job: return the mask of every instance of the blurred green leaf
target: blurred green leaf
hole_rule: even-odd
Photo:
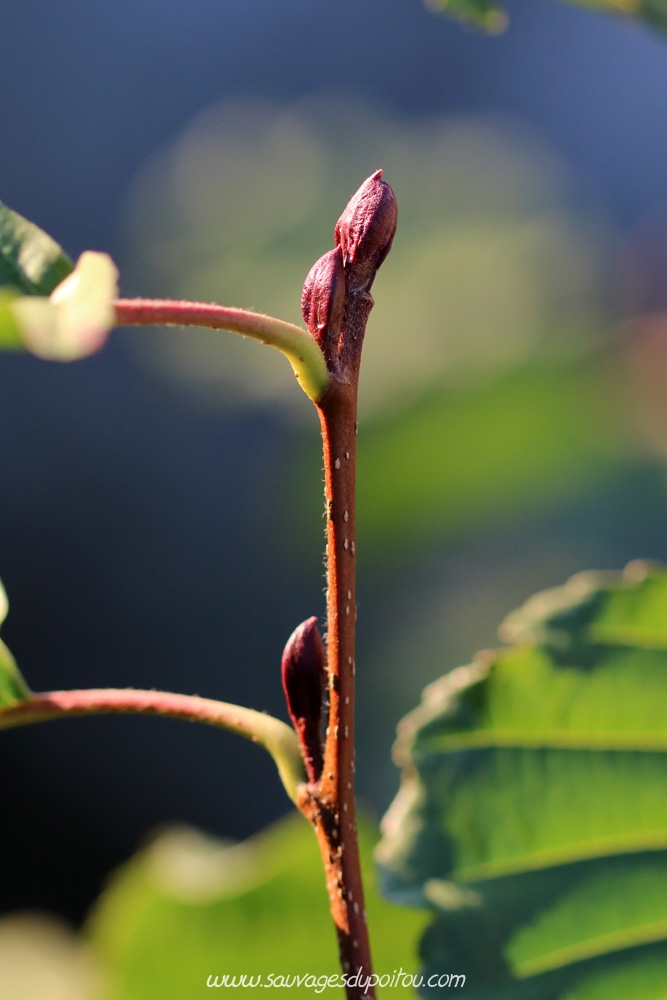
[[[17,294],[10,290],[4,289],[0,289],[0,348],[5,349],[18,349],[23,347],[20,334],[20,330],[13,311],[9,305],[17,298]]]
[[[507,24],[507,16],[503,7],[489,0],[426,0],[427,6],[436,12],[443,12],[465,23],[493,32],[503,31]]]
[[[497,522],[543,504],[557,501],[623,460],[629,452],[627,422],[614,387],[615,373],[605,357],[597,353],[592,360],[529,367],[493,382],[430,395],[410,411],[359,430],[359,537],[375,556],[390,553],[464,530],[481,522]]]
[[[435,918],[421,946],[427,972],[452,971],[466,974],[470,999],[583,1000],[663,1000],[667,978],[667,569],[634,563],[622,574],[586,573],[573,578],[565,587],[538,595],[508,618],[500,634],[514,645],[481,655],[469,666],[455,670],[425,690],[422,705],[401,723],[396,755],[405,769],[402,789],[385,822],[385,838],[379,850],[391,897],[432,906]]]
[[[23,678],[20,673],[13,657],[6,645],[0,639],[0,709],[11,706],[18,702],[27,700],[30,696],[30,692]]]
[[[72,263],[57,243],[42,230],[0,202],[0,287],[8,287],[26,295],[48,296],[54,289],[73,269]],[[4,322],[0,312],[0,332],[4,332]]]
[[[667,3],[663,0],[567,0],[591,9],[614,15],[619,15],[626,18],[642,20],[652,27],[661,30],[667,30]]]
[[[166,832],[115,874],[87,924],[90,940],[112,971],[115,984],[106,1000],[189,1000],[205,989],[208,975],[332,975],[340,972],[334,929],[330,917],[320,857],[314,835],[302,817],[296,813],[243,844],[230,846],[185,827]],[[361,824],[360,838],[367,889],[367,910],[377,970],[390,973],[402,966],[404,971],[416,972],[415,943],[426,916],[387,903],[375,893],[371,851],[375,836],[370,826]],[[304,986],[290,988],[290,995],[313,997],[315,991]]]
[[[488,0],[426,0],[427,6],[436,11],[444,12],[461,21],[494,32],[503,30],[507,23],[507,16],[503,7]],[[661,30],[667,30],[667,3],[663,0],[567,0],[569,2],[608,14],[619,15],[628,18],[643,20],[652,27]]]
[[[30,692],[18,669],[14,659],[6,645],[0,639],[0,709],[13,705],[20,701],[27,700],[30,696]],[[8,611],[8,603],[6,593],[1,582],[0,585],[0,626],[4,621]]]

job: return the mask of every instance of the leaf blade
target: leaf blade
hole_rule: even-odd
[[[390,814],[380,852],[389,896],[430,904],[437,915],[422,944],[427,970],[469,963],[474,999],[492,997],[568,1000],[598,996],[598,985],[619,974],[629,992],[605,995],[664,1000],[664,982],[649,970],[667,963],[667,808],[663,805],[667,769],[667,569],[633,563],[624,574],[582,574],[562,588],[536,596],[508,619],[501,633],[515,645],[479,657],[471,666],[454,671],[426,689],[422,704],[399,728],[398,760],[406,769],[401,793]]]
[[[109,1000],[141,1000],[158,994],[164,1000],[180,1000],[205,986],[208,974],[249,975],[276,976],[337,975],[340,971],[319,853],[313,833],[300,815],[293,814],[242,844],[230,845],[187,829],[165,832],[116,873],[94,909],[87,926],[89,940],[114,976]],[[423,915],[391,906],[368,885],[367,916],[378,943],[375,957],[379,969],[390,971],[397,962],[415,972],[410,943],[425,921]],[[359,825],[364,876],[372,879],[371,847],[376,834],[367,822]],[[290,995],[313,996],[314,988],[303,985],[290,988]]]
[[[54,289],[73,269],[73,264],[56,241],[38,227],[0,202],[0,287],[13,289],[21,294],[48,296]]]

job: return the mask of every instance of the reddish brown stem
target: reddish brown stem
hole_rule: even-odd
[[[327,640],[329,683],[329,720],[323,773],[317,796],[321,822],[317,825],[320,844],[326,851],[327,881],[332,911],[337,928],[343,969],[354,977],[360,971],[369,976],[372,970],[369,938],[367,929],[355,814],[354,698],[356,600],[355,594],[356,534],[355,480],[356,476],[356,384],[336,380],[318,407],[323,439],[327,528]],[[362,987],[349,987],[348,996],[353,999],[362,995]]]
[[[365,985],[372,972],[370,945],[366,921],[355,812],[354,702],[356,599],[356,456],[358,364],[363,333],[372,300],[367,293],[352,302],[346,317],[347,353],[353,357],[344,374],[333,378],[331,386],[317,407],[321,425],[324,457],[327,537],[327,654],[329,697],[329,714],[322,779],[317,786],[307,786],[299,804],[315,828],[324,864],[332,915],[337,929],[342,967],[353,983],[360,972],[361,985],[347,985],[348,1000],[375,997],[373,989]]]

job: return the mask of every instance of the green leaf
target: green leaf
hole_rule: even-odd
[[[624,18],[642,20],[652,27],[661,30],[667,30],[667,3],[663,0],[568,0],[582,6],[608,14],[620,16]]]
[[[635,562],[623,573],[585,573],[573,578],[565,587],[538,595],[508,618],[500,634],[514,645],[481,655],[469,666],[451,672],[425,690],[422,705],[401,723],[396,755],[406,770],[400,794],[389,813],[380,854],[390,897],[432,907],[434,920],[421,945],[427,973],[444,967],[466,975],[470,998],[545,1000],[664,1000],[667,971],[667,569]]]
[[[230,845],[186,827],[168,830],[116,873],[94,910],[87,927],[88,938],[109,969],[115,985],[104,1000],[181,1000],[205,992],[208,975],[333,975],[340,972],[334,928],[330,918],[321,861],[313,832],[300,815],[294,814],[243,844]],[[361,848],[367,884],[367,910],[378,972],[392,973],[402,965],[403,971],[416,972],[415,940],[424,923],[424,916],[386,903],[374,890],[371,854],[375,833],[367,824],[361,826]],[[316,996],[314,989],[303,986],[289,989],[290,996]]]
[[[31,693],[21,674],[11,653],[4,643],[0,639],[0,709],[9,707],[30,698]]]
[[[359,534],[378,559],[452,535],[456,537],[473,526],[516,519],[518,510],[532,511],[536,506],[580,490],[604,472],[619,465],[629,452],[628,422],[618,400],[614,377],[605,356],[597,353],[591,358],[567,364],[535,365],[513,373],[492,384],[440,392],[420,401],[410,412],[359,430]]]
[[[438,12],[444,12],[462,22],[488,31],[492,33],[501,31],[507,26],[507,15],[501,6],[488,0],[426,0],[427,6]]]
[[[57,243],[39,228],[0,202],[0,287],[8,287],[22,294],[48,296],[54,289],[73,269],[72,263]],[[0,311],[0,334],[3,330],[3,319]]]
[[[427,6],[436,11],[444,12],[461,21],[494,32],[503,30],[507,23],[507,17],[504,9],[490,0],[426,0]],[[663,0],[570,0],[568,1],[604,13],[642,20],[653,27],[662,30],[667,30],[667,3]]]
[[[0,349],[21,349],[23,346],[21,336],[21,332],[14,313],[10,306],[18,297],[15,292],[5,289],[0,289]]]
[[[0,709],[14,705],[29,698],[31,693],[20,673],[13,657],[6,645],[0,639]],[[8,611],[8,602],[4,588],[0,581],[0,625],[4,622]]]

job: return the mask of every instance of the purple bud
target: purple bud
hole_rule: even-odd
[[[352,197],[337,223],[334,232],[335,243],[341,247],[345,267],[356,263],[370,265],[373,273],[379,268],[389,252],[395,234],[397,222],[397,205],[394,193],[389,184],[382,180],[382,170],[378,170],[366,180]]]
[[[282,659],[282,680],[289,714],[299,739],[309,781],[313,784],[319,780],[323,765],[321,726],[322,702],[326,681],[326,656],[323,643],[317,625],[317,617],[312,617],[296,628],[286,644]]]
[[[346,279],[340,247],[335,248],[326,253],[315,262],[305,280],[302,293],[301,308],[304,319],[312,336],[324,348],[332,339],[336,344],[343,320],[346,294]]]

